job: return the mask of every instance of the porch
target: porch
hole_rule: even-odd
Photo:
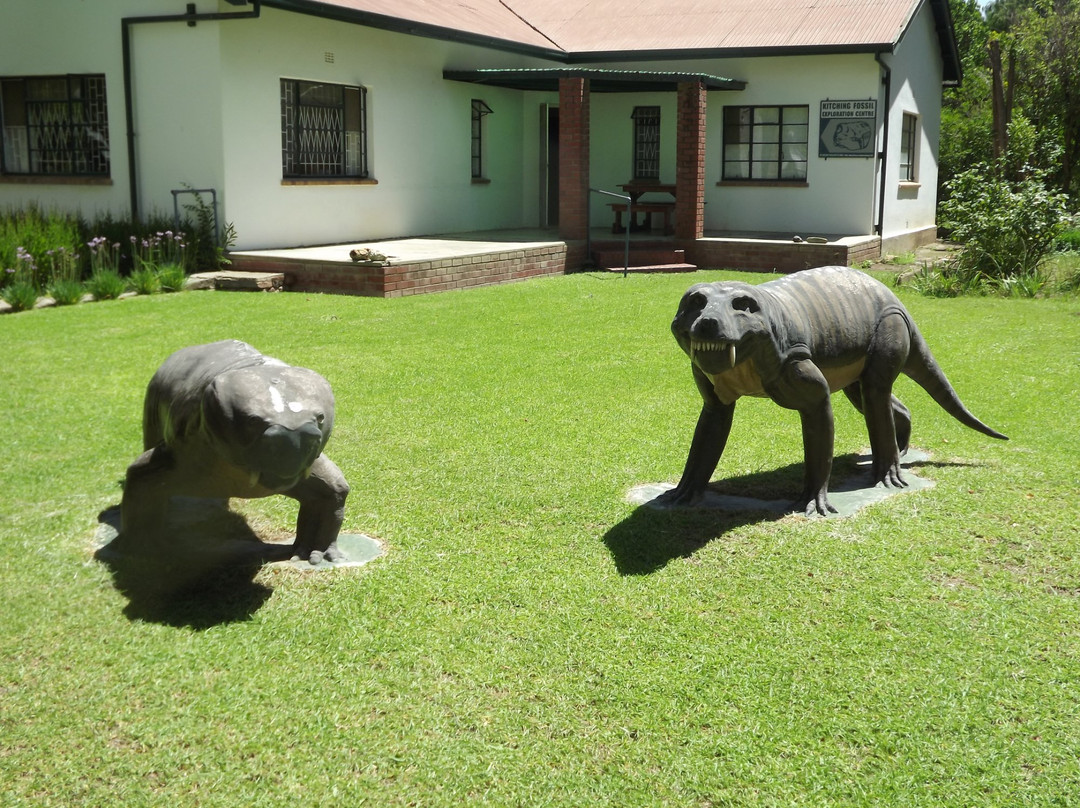
[[[561,241],[555,228],[483,231],[282,249],[236,251],[229,254],[234,272],[281,273],[285,290],[393,297],[489,285],[584,270],[623,271],[626,239],[612,234],[609,226],[591,228],[585,240]],[[830,264],[850,265],[880,257],[880,237],[764,232],[711,231],[692,241],[646,232],[630,234],[629,268],[638,271],[692,271],[698,268],[712,268],[788,272]],[[350,254],[356,251],[363,260],[354,260]]]

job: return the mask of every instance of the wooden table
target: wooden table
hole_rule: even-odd
[[[664,221],[663,232],[669,236],[672,232],[671,218],[674,211],[675,201],[639,202],[641,196],[651,193],[665,193],[674,198],[676,194],[676,185],[650,181],[635,181],[618,186],[630,197],[631,214],[628,223],[632,231],[652,229],[652,216],[656,213],[662,214]],[[616,218],[611,231],[618,233],[624,232],[622,224],[622,213],[628,209],[626,203],[610,203]],[[645,214],[640,225],[637,220],[637,213]]]

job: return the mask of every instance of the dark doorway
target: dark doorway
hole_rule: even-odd
[[[544,227],[556,227],[559,221],[559,107],[542,103],[540,111],[540,176],[539,180],[540,190],[540,224]]]

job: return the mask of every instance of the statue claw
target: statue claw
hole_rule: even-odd
[[[828,501],[827,492],[823,490],[816,494],[800,501],[796,503],[795,510],[797,512],[801,511],[805,516],[810,517],[819,516],[826,517],[830,514],[838,513],[837,509]]]

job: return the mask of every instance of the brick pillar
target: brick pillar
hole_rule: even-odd
[[[589,165],[590,91],[588,79],[579,78],[559,78],[559,233],[562,240],[583,240],[587,238],[589,193]]]
[[[698,240],[704,235],[704,197],[706,132],[706,90],[701,82],[683,82],[678,85],[676,182],[675,233],[677,240]]]

